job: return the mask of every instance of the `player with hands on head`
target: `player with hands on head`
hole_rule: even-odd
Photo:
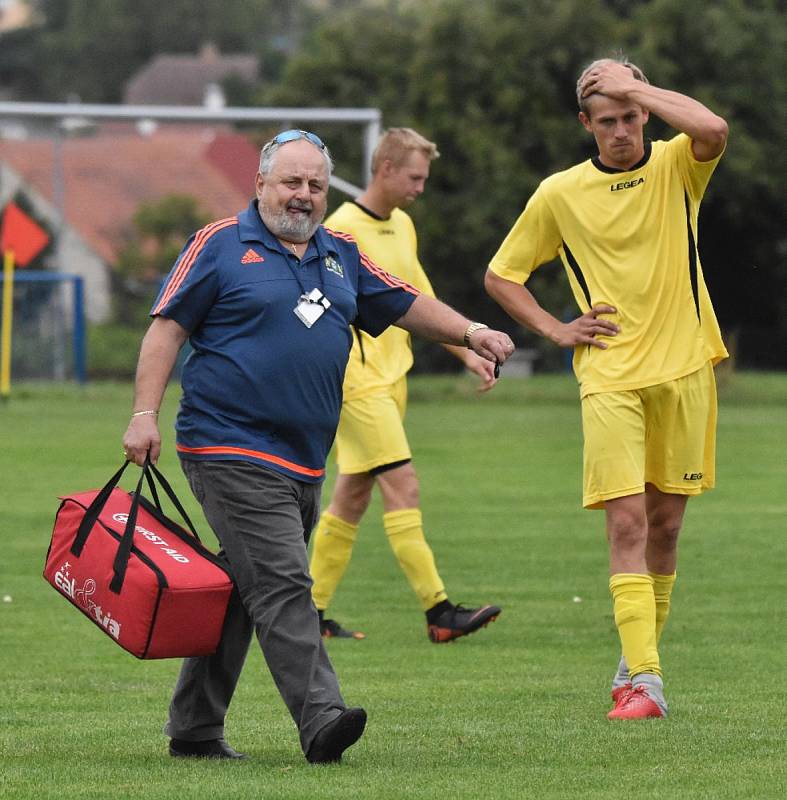
[[[713,365],[727,356],[704,280],[697,247],[697,222],[701,198],[727,143],[727,122],[693,98],[649,84],[641,69],[623,58],[597,60],[582,71],[576,86],[580,122],[595,139],[598,155],[542,181],[492,260],[485,279],[486,290],[517,322],[563,347],[574,347],[574,367],[580,386],[584,443],[583,506],[605,509],[613,609],[623,653],[612,682],[613,720],[667,715],[658,645],[668,614],[676,575],[677,543],[688,498],[715,486],[716,393]],[[535,269],[559,256],[582,315],[565,324],[543,309],[524,284]],[[652,113],[679,132],[668,141],[645,141],[644,128]]]

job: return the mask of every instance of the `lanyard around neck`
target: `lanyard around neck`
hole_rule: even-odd
[[[308,293],[300,276],[298,268],[289,261],[289,252],[285,257],[286,262],[297,282],[303,295]],[[317,268],[319,279],[318,287],[324,295],[324,280],[321,265],[322,259],[319,253],[319,249],[317,249],[318,255],[317,264]],[[304,259],[299,260],[302,265],[305,260],[306,253],[308,252],[308,242],[307,247],[304,253]]]

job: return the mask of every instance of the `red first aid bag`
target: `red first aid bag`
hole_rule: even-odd
[[[129,493],[116,487],[129,462],[125,463],[102,489],[61,497],[44,571],[44,579],[120,646],[140,659],[210,655],[218,644],[233,583],[218,557],[205,548],[172,488],[155,466],[146,461],[135,492]],[[188,531],[163,515],[153,476],[189,527]],[[143,479],[147,479],[154,504],[141,495]]]

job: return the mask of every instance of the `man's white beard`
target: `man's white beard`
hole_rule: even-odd
[[[278,238],[297,243],[308,242],[319,226],[321,220],[314,220],[311,212],[302,216],[293,217],[287,213],[287,208],[274,212],[269,207],[260,204],[260,215],[267,228]]]

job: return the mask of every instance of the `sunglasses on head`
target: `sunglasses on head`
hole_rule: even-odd
[[[325,150],[326,146],[316,134],[300,129],[291,129],[277,134],[271,141],[276,144],[281,144],[303,138],[319,148],[321,150]]]

